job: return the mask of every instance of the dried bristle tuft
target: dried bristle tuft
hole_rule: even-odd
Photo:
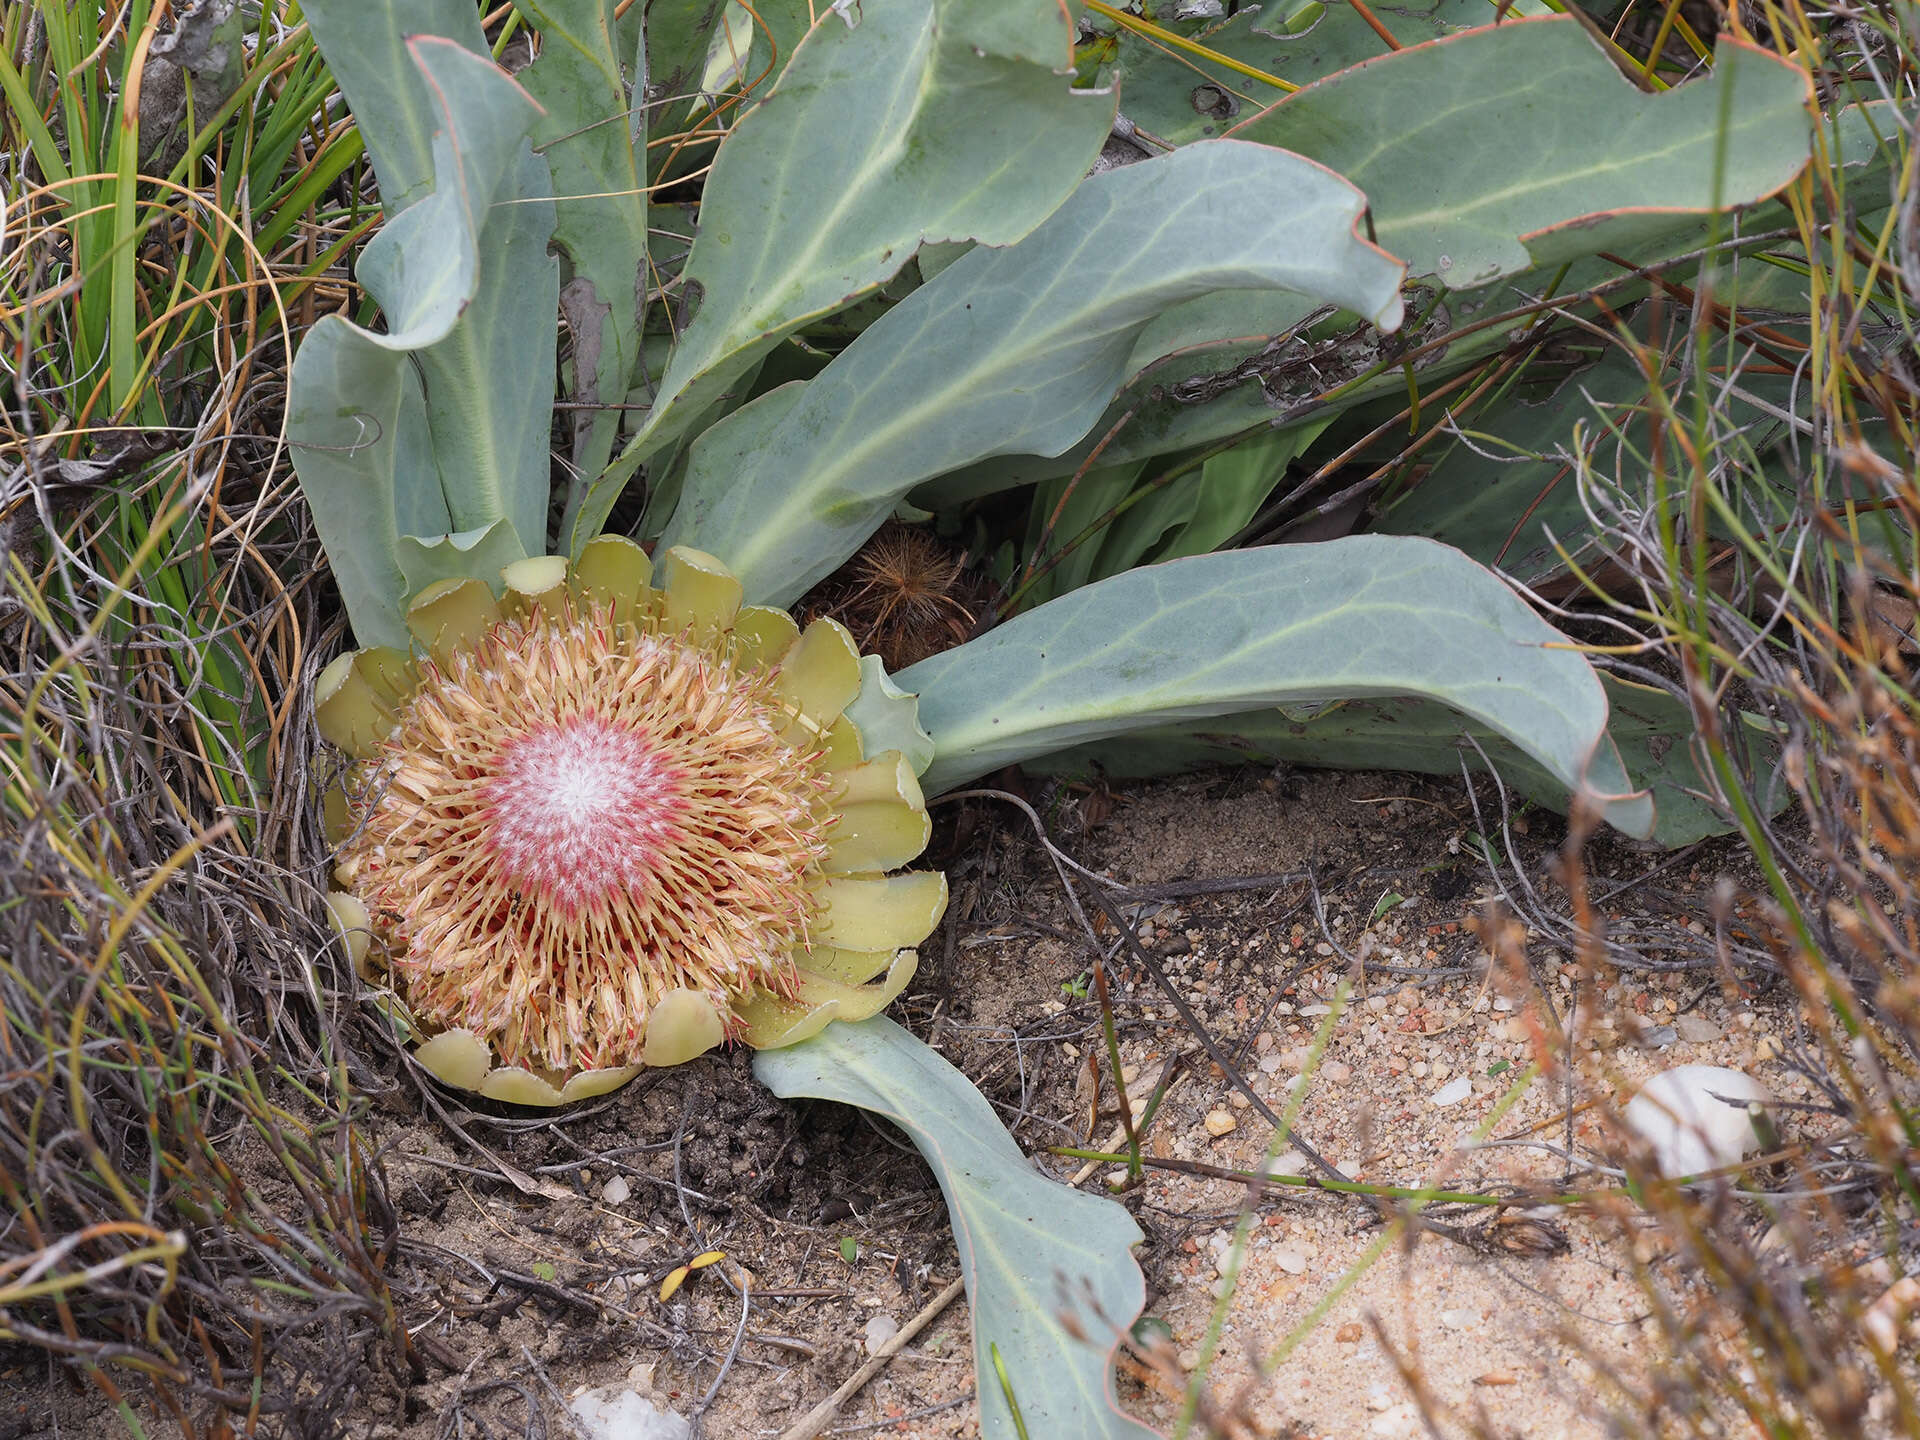
[[[964,557],[926,530],[894,521],[882,527],[831,581],[821,587],[817,612],[843,621],[864,650],[878,654],[892,672],[968,640],[976,620],[975,609],[984,598],[979,580],[966,569]]]
[[[721,1015],[756,984],[791,994],[793,947],[806,944],[811,902],[806,876],[827,853],[828,781],[819,758],[780,738],[789,717],[774,697],[771,672],[735,665],[685,638],[612,624],[606,611],[583,617],[566,604],[502,622],[444,667],[429,664],[394,733],[360,771],[365,823],[342,856],[383,928],[392,969],[415,1015],[433,1027],[465,1027],[490,1041],[502,1063],[555,1073],[641,1062],[648,1016],[664,994],[682,987],[708,995]]]

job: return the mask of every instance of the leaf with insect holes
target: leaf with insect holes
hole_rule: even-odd
[[[572,400],[612,407],[623,401],[640,363],[641,286],[647,261],[647,195],[640,158],[646,153],[646,108],[630,102],[624,71],[632,56],[631,41],[623,48],[614,0],[519,0],[515,8],[537,25],[541,39],[539,56],[518,78],[545,110],[533,137],[552,169],[556,195],[554,241],[567,257],[571,276],[561,296],[571,336]],[[621,413],[615,408],[574,412],[572,461],[577,472],[597,474],[611,454]]]

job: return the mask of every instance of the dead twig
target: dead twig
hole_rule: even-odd
[[[943,1289],[831,1395],[780,1435],[779,1440],[816,1440],[844,1404],[866,1386],[891,1358],[907,1345],[964,1290],[964,1278],[956,1278]]]

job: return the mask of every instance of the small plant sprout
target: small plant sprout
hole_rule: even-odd
[[[448,1084],[506,1102],[551,1106],[607,1091],[646,1067],[679,1064],[730,1038],[763,1048],[804,1040],[835,1018],[862,1019],[881,1011],[915,972],[915,950],[945,912],[947,883],[938,872],[894,873],[922,851],[931,831],[918,780],[897,750],[866,757],[845,709],[861,692],[860,656],[845,629],[828,619],[801,630],[783,610],[741,605],[740,583],[714,558],[693,550],[668,551],[655,589],[649,557],[633,542],[609,535],[587,545],[577,565],[549,555],[507,565],[502,599],[480,580],[443,581],[422,591],[407,612],[418,655],[373,647],[340,658],[319,679],[316,715],[324,735],[355,758],[332,814],[339,848],[331,908],[355,959],[429,1071]]]

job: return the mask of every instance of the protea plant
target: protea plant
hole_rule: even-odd
[[[356,270],[387,330],[326,316],[304,336],[290,382],[287,433],[360,649],[319,676],[319,727],[354,758],[331,813],[339,917],[378,1001],[440,1078],[504,1101],[555,1105],[734,1038],[759,1047],[753,1071],[778,1093],[841,1099],[895,1119],[933,1163],[955,1217],[980,1366],[983,1435],[1140,1436],[1115,1410],[1107,1354],[1144,1300],[1132,1219],[1106,1199],[1060,1189],[1035,1171],[964,1076],[883,1015],[946,903],[940,876],[906,871],[929,836],[923,798],[1008,764],[1151,727],[1260,710],[1292,727],[1353,698],[1407,697],[1450,708],[1537,793],[1596,792],[1616,822],[1644,833],[1653,818],[1605,739],[1606,697],[1587,662],[1486,569],[1429,540],[1382,536],[1193,557],[1114,575],[890,677],[828,619],[800,631],[781,609],[843,564],[919,484],[1003,457],[1061,454],[1095,426],[1149,328],[1232,291],[1337,305],[1386,331],[1400,322],[1402,266],[1356,232],[1363,197],[1338,177],[1283,150],[1212,141],[1086,177],[1113,123],[1113,97],[1070,92],[1071,21],[1041,0],[912,0],[819,10],[763,105],[738,108],[700,184],[698,233],[668,287],[692,318],[647,307],[670,256],[649,250],[644,123],[668,112],[629,93],[622,74],[636,53],[667,96],[701,56],[717,7],[578,0],[532,7],[540,54],[517,78],[493,66],[471,4],[314,0],[305,9],[373,156],[389,218]],[[885,310],[805,380],[763,384],[762,365],[787,336],[875,291],[931,237],[979,243]],[[569,387],[580,402],[557,546],[549,548],[554,335],[563,278],[549,242],[565,251]],[[643,465],[650,493],[634,529],[658,548],[600,532]],[[631,392],[650,401],[618,459],[612,418]],[[1061,1294],[1081,1297],[1077,1331],[1058,1320]]]
[[[655,589],[649,556],[629,539],[601,536],[571,565],[558,555],[518,560],[502,570],[502,599],[477,578],[436,582],[406,612],[417,655],[379,646],[340,656],[319,678],[316,715],[323,734],[356,760],[328,818],[338,857],[331,906],[389,1012],[418,1045],[417,1058],[442,1081],[498,1100],[549,1106],[607,1091],[647,1066],[679,1064],[729,1038],[764,1048],[803,1040],[837,1018],[861,1020],[882,1010],[914,974],[917,945],[945,911],[946,880],[936,872],[891,873],[921,853],[931,830],[917,776],[897,749],[868,757],[846,710],[861,690],[860,655],[846,629],[828,618],[800,630],[785,610],[741,604],[742,586],[715,558],[686,548],[668,551]]]

